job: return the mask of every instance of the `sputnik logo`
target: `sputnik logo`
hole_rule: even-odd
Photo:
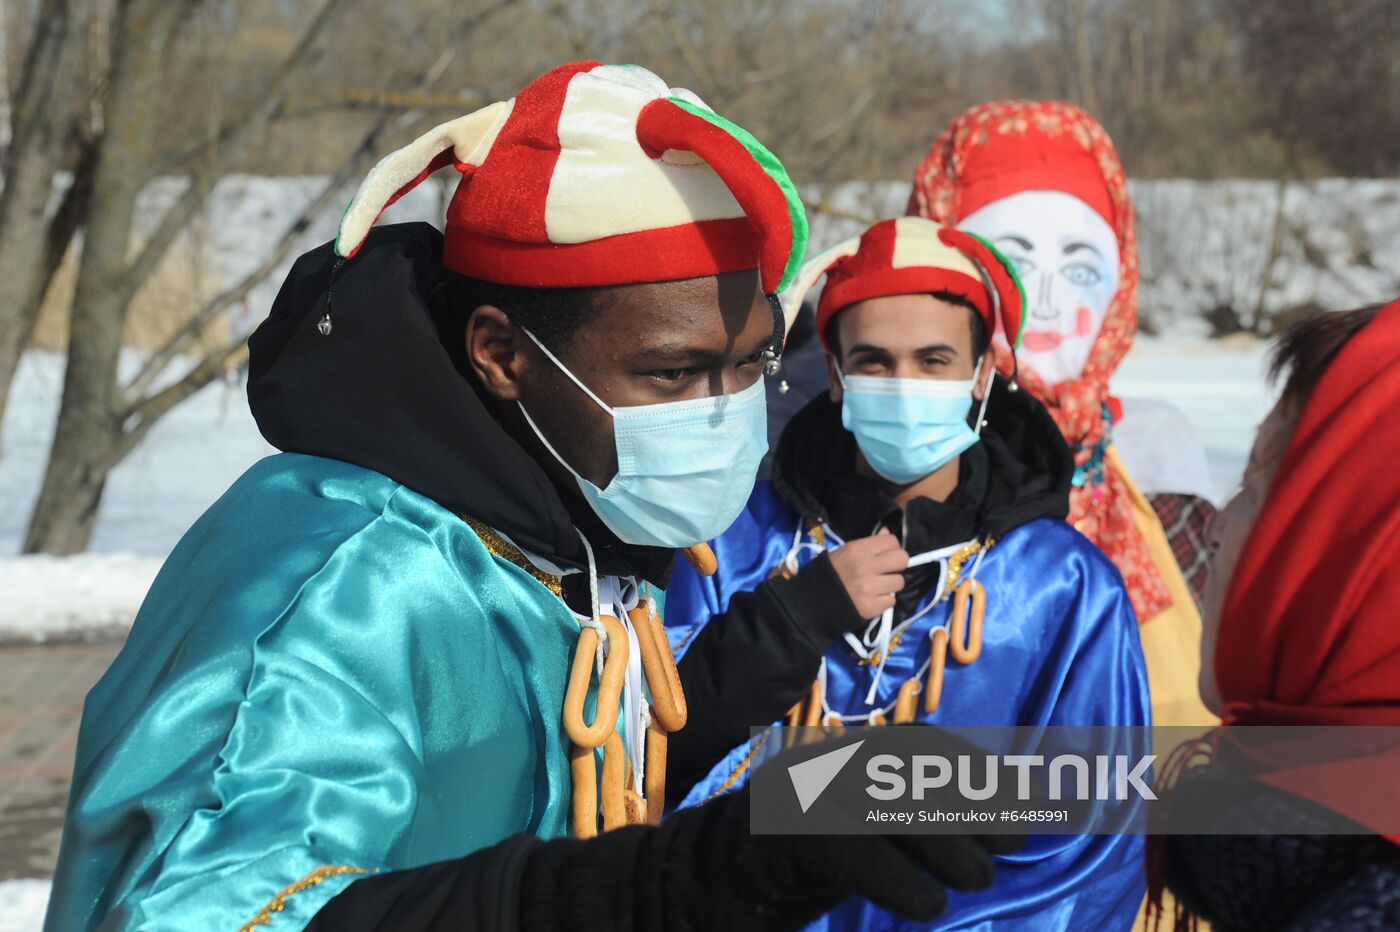
[[[831,783],[864,743],[864,739],[788,767],[788,772],[803,814],[807,812],[810,807]]]

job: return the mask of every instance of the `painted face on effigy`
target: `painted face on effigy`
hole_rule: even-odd
[[[1033,369],[1052,386],[1080,376],[1119,282],[1120,256],[1115,232],[1097,211],[1074,195],[1050,190],[1029,190],[993,201],[966,217],[958,226],[988,239],[1014,263],[1026,289],[1027,315],[1019,356],[1022,364]]]

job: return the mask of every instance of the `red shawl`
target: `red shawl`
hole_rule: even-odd
[[[1400,403],[1400,303],[1385,307],[1341,349],[1305,406],[1230,583],[1221,616],[1214,657],[1226,725],[1400,725],[1400,432],[1387,425]],[[1400,753],[1395,752],[1264,775],[1262,780],[1314,800],[1365,825],[1379,798],[1400,813]],[[1400,836],[1381,830],[1398,843]]]

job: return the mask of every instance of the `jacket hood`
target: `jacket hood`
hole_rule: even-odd
[[[1024,391],[1011,391],[1003,378],[995,378],[980,440],[962,454],[958,485],[945,503],[918,497],[902,511],[874,480],[855,473],[856,440],[841,424],[840,406],[822,392],[792,419],[781,438],[774,458],[772,481],[776,493],[802,514],[828,522],[844,538],[868,536],[882,524],[904,533],[901,540],[912,554],[985,535],[998,536],[1040,517],[1063,519],[1068,512],[1068,497],[1074,466],[1071,454],[1052,418],[1040,403]]]
[[[563,568],[586,569],[588,559],[579,533],[587,534],[601,575],[638,575],[660,585],[666,582],[674,551],[626,544],[609,531],[580,497],[562,494],[541,466],[502,426],[486,398],[468,374],[453,316],[465,311],[447,306],[445,285],[450,274],[442,264],[442,234],[426,223],[376,227],[356,257],[341,264],[328,243],[304,255],[292,266],[269,315],[250,338],[248,393],[251,411],[263,436],[277,449],[337,459],[384,474],[458,514],[481,521],[526,550]],[[322,336],[317,323],[328,313],[332,331]]]

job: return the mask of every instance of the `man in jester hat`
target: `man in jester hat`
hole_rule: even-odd
[[[718,535],[742,509],[765,448],[763,373],[778,351],[783,319],[773,298],[804,253],[805,219],[782,165],[749,134],[644,69],[582,62],[556,68],[512,98],[438,127],[376,165],[345,212],[336,240],[298,259],[251,345],[249,401],[262,433],[284,452],[257,463],[190,529],[159,574],[122,651],[86,702],[47,929],[470,929],[796,928],[857,892],[916,919],[938,915],[949,887],[990,883],[992,838],[793,839],[749,834],[747,799],[733,797],[661,820],[668,738],[710,711],[688,704],[654,605],[677,551]],[[442,234],[425,223],[370,229],[387,204],[450,163],[461,175]]]
[[[1037,399],[995,373],[988,338],[1001,328],[1014,348],[1023,325],[1023,298],[1012,266],[982,239],[919,217],[886,220],[809,261],[784,299],[795,312],[809,286],[825,277],[815,319],[828,361],[830,387],[791,420],[778,443],[770,482],[760,482],[736,522],[712,544],[720,569],[709,577],[680,566],[668,590],[666,623],[691,700],[716,710],[694,727],[723,730],[685,750],[737,744],[693,788],[671,787],[683,806],[699,803],[744,782],[749,726],[782,719],[794,724],[1149,725],[1147,680],[1135,616],[1121,576],[1101,551],[1064,521],[1074,463],[1054,421]],[[1041,836],[999,865],[995,886],[982,894],[954,895],[937,927],[1054,930],[1128,928],[1145,894],[1140,837]],[[875,903],[853,898],[822,920],[827,929],[885,929],[899,924]],[[676,762],[682,771],[696,771],[712,761]]]

